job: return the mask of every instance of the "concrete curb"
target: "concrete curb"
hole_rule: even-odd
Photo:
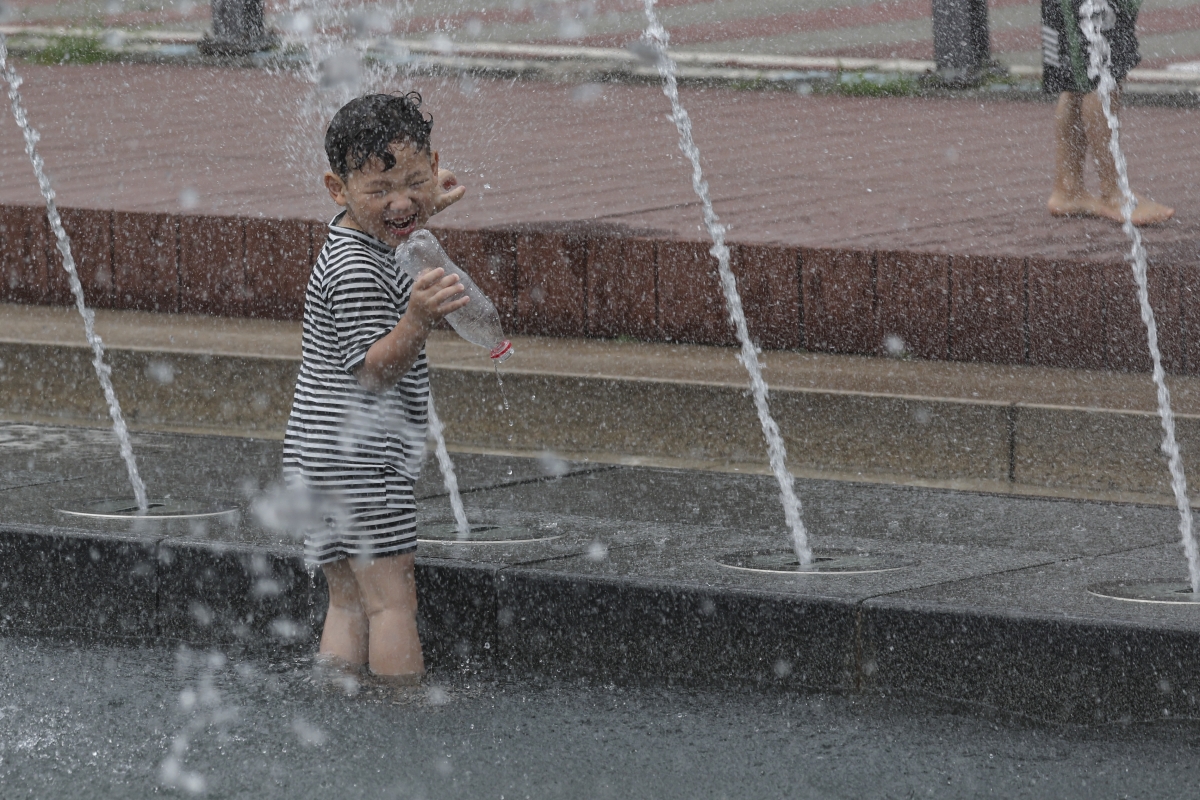
[[[1197,715],[1200,677],[1186,667],[1200,657],[1200,633],[1008,614],[976,613],[890,603],[886,598],[861,602],[756,591],[706,588],[660,580],[588,577],[539,571],[535,563],[516,567],[418,557],[422,636],[431,670],[465,669],[522,678],[540,675],[620,682],[669,682],[683,685],[928,694],[1040,719],[1075,724]],[[256,651],[282,647],[313,648],[325,597],[320,576],[310,582],[296,551],[174,543],[155,537],[123,537],[67,529],[7,525],[0,529],[0,630],[73,638],[134,638]]]
[[[798,476],[934,486],[1001,493],[1098,498],[1129,502],[1172,503],[1159,446],[1162,428],[1152,412],[773,385],[771,394],[772,411],[784,436],[791,468]],[[593,375],[572,372],[566,364],[552,374],[510,365],[504,375],[507,399],[517,411],[505,415],[495,376],[489,368],[434,363],[430,379],[450,445],[458,451],[544,453],[593,462],[675,464],[756,472],[766,468],[761,428],[742,385],[709,380]],[[111,347],[107,350],[115,388],[127,420],[138,429],[202,432],[257,438],[279,438],[285,426],[299,359]],[[95,383],[90,350],[81,345],[0,342],[0,393],[6,418],[106,426],[108,410]],[[1200,471],[1200,452],[1186,445],[1200,439],[1200,416],[1180,413],[1176,420],[1188,471]],[[656,415],[663,408],[688,409],[686,414]]]
[[[1040,89],[1041,67],[1014,65],[995,73],[1008,79],[978,88],[949,88],[934,79],[935,62],[917,59],[765,55],[679,50],[672,52],[681,83],[740,88],[773,88],[794,91],[839,91],[839,84],[876,84],[882,90],[891,82],[924,79],[917,93],[923,96],[974,96],[1042,101],[1048,99]],[[443,37],[423,40],[384,38],[357,43],[365,57],[397,67],[411,74],[459,74],[558,81],[659,82],[656,67],[630,48],[483,42],[453,42]],[[9,48],[18,55],[38,53],[53,41],[64,37],[100,41],[108,58],[129,62],[262,68],[293,68],[308,64],[305,40],[285,36],[279,49],[240,56],[205,56],[197,47],[204,34],[186,31],[150,31],[92,27],[75,28],[21,25],[0,26],[0,33],[15,38]],[[1200,78],[1188,71],[1133,69],[1123,91],[1131,102],[1194,106],[1200,96]],[[905,86],[898,93],[913,93],[913,87]]]

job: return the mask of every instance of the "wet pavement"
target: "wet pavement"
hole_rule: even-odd
[[[588,685],[543,679],[498,681],[456,674],[440,675],[424,689],[402,694],[369,685],[332,684],[316,676],[305,658],[231,659],[217,650],[95,645],[8,636],[0,639],[0,779],[5,797],[128,798],[175,796],[286,798],[326,794],[367,798],[821,798],[1154,798],[1187,796],[1200,779],[1200,731],[1195,723],[1159,722],[1088,729],[1036,726],[1018,720],[967,715],[944,703],[900,698],[684,690],[663,685]]]

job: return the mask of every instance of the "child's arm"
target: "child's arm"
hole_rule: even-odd
[[[406,311],[395,327],[367,350],[363,363],[355,372],[355,376],[364,387],[371,391],[383,391],[394,385],[415,363],[433,326],[448,314],[466,305],[469,298],[460,295],[464,289],[457,275],[446,275],[441,268],[422,273],[414,282]]]

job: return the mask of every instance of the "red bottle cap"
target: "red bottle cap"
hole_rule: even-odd
[[[504,340],[497,345],[489,354],[490,358],[498,363],[503,362],[513,354],[514,350],[510,341]]]

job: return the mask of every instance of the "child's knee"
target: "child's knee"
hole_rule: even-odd
[[[353,613],[363,613],[363,606],[356,578],[347,561],[343,559],[322,565],[322,570],[325,576],[329,594],[329,605]]]
[[[358,583],[361,599],[369,617],[382,611],[391,610],[407,613],[415,613],[416,597],[414,570],[414,558],[412,553],[376,559],[364,564],[354,566],[354,573]]]

